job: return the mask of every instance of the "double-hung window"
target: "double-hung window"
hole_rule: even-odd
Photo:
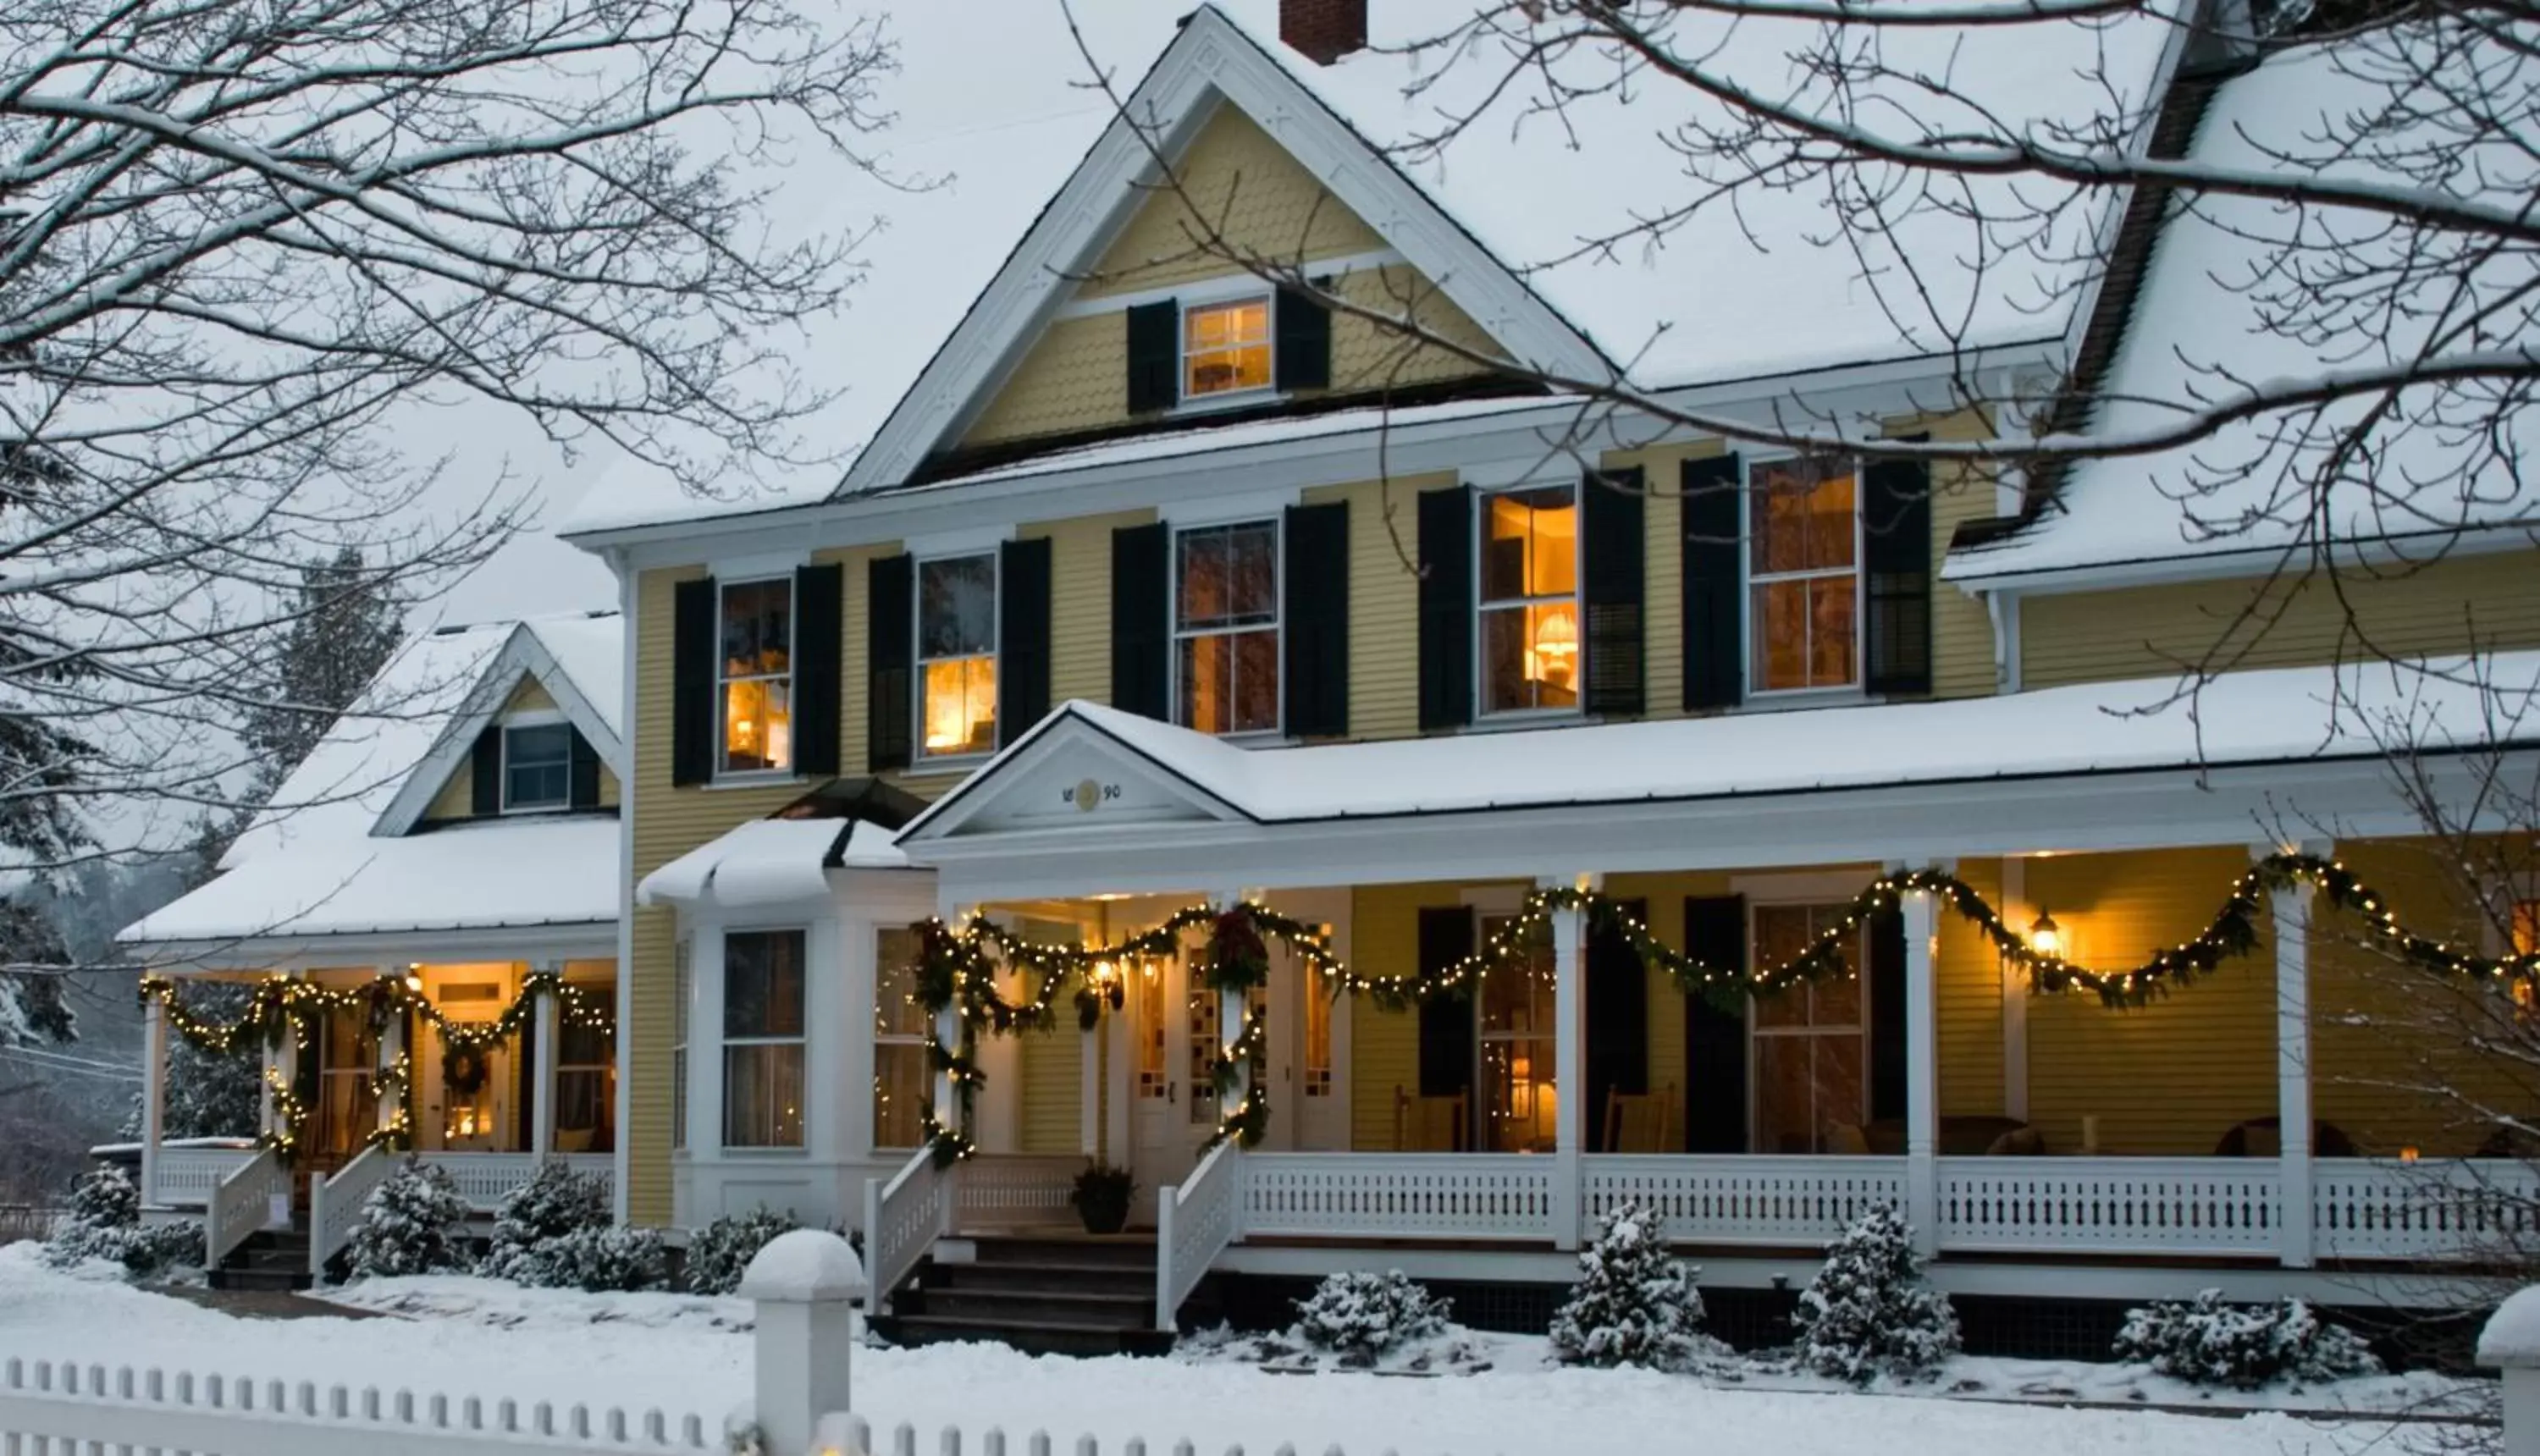
[[[1767,1153],[1822,1153],[1835,1145],[1834,1129],[1863,1122],[1868,1100],[1866,1018],[1858,943],[1849,948],[1850,974],[1826,977],[1752,999],[1753,1149]],[[1756,905],[1752,911],[1753,965],[1782,965],[1845,919],[1846,905]]]
[[[915,987],[916,936],[902,927],[884,927],[877,933],[877,950],[872,1144],[879,1149],[914,1148],[922,1142],[928,1087],[928,1014],[917,1001]]]
[[[798,1148],[804,1145],[805,1015],[806,932],[794,930],[727,934],[724,940],[724,1146],[743,1148]]]
[[[792,581],[780,579],[725,584],[721,589],[718,696],[722,728],[720,770],[729,773],[782,771],[791,767]]]
[[[557,1150],[569,1153],[613,1150],[614,1070],[614,1035],[610,1025],[565,1020],[560,1023],[556,1073],[556,1105],[555,1134]]]
[[[992,552],[922,560],[916,566],[916,613],[920,741],[923,754],[935,758],[992,753],[997,735],[998,556]]]
[[[1787,460],[1754,465],[1748,490],[1749,680],[1756,693],[1849,688],[1860,681],[1861,607],[1858,475],[1851,463],[1823,464]]]
[[[1270,298],[1263,295],[1221,303],[1185,306],[1182,316],[1182,397],[1186,399],[1266,389],[1273,383]]]
[[[568,807],[571,797],[570,771],[573,729],[565,723],[505,727],[502,736],[502,807],[507,811],[530,811]]]
[[[1522,958],[1498,968],[1480,980],[1476,1023],[1480,1092],[1480,1147],[1485,1151],[1519,1152],[1551,1149],[1557,1130],[1555,964],[1551,945],[1536,941]],[[1514,917],[1484,916],[1481,921],[1482,942],[1513,933]]]
[[[1497,491],[1480,497],[1477,589],[1481,711],[1486,715],[1575,709],[1580,705],[1583,674],[1579,589],[1580,504],[1575,483]]]
[[[1224,734],[1273,731],[1279,727],[1281,642],[1278,522],[1265,520],[1182,529],[1175,535],[1176,722],[1201,732]]]

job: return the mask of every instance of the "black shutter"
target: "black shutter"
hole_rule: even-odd
[[[1449,1096],[1474,1093],[1475,1005],[1469,992],[1429,998],[1419,1005],[1419,1095]],[[1421,908],[1418,923],[1418,968],[1425,973],[1447,967],[1473,952],[1475,934],[1473,912],[1466,906]],[[1466,1134],[1468,1138],[1474,1109],[1468,1101]]]
[[[1586,1082],[1589,1100],[1584,1109],[1589,1148],[1614,1151],[1602,1145],[1612,1093],[1640,1094],[1648,1091],[1648,975],[1642,959],[1617,928],[1593,923],[1585,948]],[[1646,903],[1628,900],[1616,908],[1636,920],[1646,918]]]
[[[1908,1088],[1905,968],[1906,950],[1903,918],[1896,909],[1874,912],[1866,925],[1865,948],[1868,964],[1863,980],[1869,1001],[1870,1119],[1904,1119]]]
[[[1865,686],[1870,693],[1928,694],[1932,689],[1931,600],[1933,582],[1931,476],[1928,461],[1884,460],[1870,463],[1865,473],[1864,522],[1866,593]]]
[[[843,631],[843,568],[835,563],[799,568],[796,575],[793,649],[793,767],[800,774],[828,778],[840,773],[840,730]]]
[[[502,807],[502,728],[498,725],[490,725],[479,732],[472,746],[470,758],[471,790],[470,812],[478,817],[499,814]]]
[[[715,687],[719,651],[717,627],[717,585],[712,578],[680,583],[674,588],[672,738],[672,784],[700,784],[714,776],[717,754]]]
[[[1132,416],[1173,408],[1178,401],[1180,322],[1178,303],[1171,300],[1125,310],[1127,337],[1127,410]]]
[[[1000,746],[1013,741],[1048,714],[1051,694],[1050,638],[1052,551],[1048,537],[1011,540],[1003,544],[999,593],[998,730]]]
[[[1742,651],[1743,619],[1740,523],[1743,496],[1740,456],[1732,452],[1682,464],[1684,707],[1688,712],[1732,707],[1743,701]]]
[[[1285,520],[1284,632],[1285,732],[1295,737],[1339,737],[1349,732],[1349,507],[1345,501],[1287,510]]]
[[[578,809],[597,807],[600,802],[600,757],[578,729],[570,729],[569,801],[571,807]]]
[[[1629,468],[1583,480],[1586,711],[1595,715],[1638,716],[1646,711],[1644,647],[1645,608],[1644,476],[1639,468]],[[1591,1105],[1590,1116],[1602,1116]]]
[[[1306,292],[1283,287],[1277,293],[1275,307],[1274,383],[1280,391],[1328,388],[1331,377],[1331,328],[1329,312],[1319,299]],[[1318,287],[1325,286],[1327,280],[1314,280]]]
[[[905,553],[871,560],[868,570],[868,772],[907,768],[913,753],[913,563]]]
[[[1722,1009],[1702,995],[1686,995],[1687,1095],[1686,1114],[1687,1151],[1698,1153],[1742,1153],[1748,1151],[1748,1046],[1745,1008]],[[1714,968],[1745,971],[1747,957],[1746,912],[1743,896],[1689,897],[1686,902],[1686,952]]]
[[[1169,526],[1161,521],[1146,525],[1115,528],[1112,538],[1111,631],[1112,635],[1111,699],[1112,707],[1160,721],[1170,720],[1169,685]]]
[[[1417,552],[1420,574],[1418,592],[1419,725],[1424,729],[1454,728],[1471,722],[1473,702],[1472,494],[1461,485],[1422,493],[1418,500]]]

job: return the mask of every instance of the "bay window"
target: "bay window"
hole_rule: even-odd
[[[502,807],[507,811],[529,811],[567,807],[571,800],[570,775],[573,729],[565,723],[506,727],[502,733]]]
[[[922,1141],[930,1075],[927,1052],[930,1016],[916,999],[915,968],[917,949],[915,934],[903,927],[883,927],[877,934],[872,1144],[879,1149],[914,1149]]]
[[[948,757],[990,753],[996,748],[998,559],[995,552],[923,560],[916,565],[916,620],[921,752],[928,757]]]
[[[726,584],[721,588],[718,685],[719,718],[722,726],[720,771],[734,773],[787,770],[792,762],[791,722],[793,583],[788,577],[770,580]]]
[[[799,1148],[804,1145],[805,1005],[806,932],[795,930],[726,934],[724,941],[724,1146],[742,1148]]]
[[[1857,1126],[1865,1120],[1868,1096],[1867,1027],[1858,944],[1847,948],[1848,973],[1753,997],[1751,1021],[1755,1150],[1766,1153],[1812,1153],[1833,1150],[1837,1126]],[[1846,918],[1846,905],[1755,905],[1752,910],[1752,965],[1783,965]]]
[[[1269,388],[1273,381],[1271,346],[1271,302],[1267,295],[1216,304],[1187,306],[1182,318],[1182,397],[1186,399]]]
[[[1580,509],[1576,484],[1559,484],[1489,493],[1480,498],[1477,589],[1481,712],[1493,714],[1579,708],[1582,679],[1579,586]]]
[[[1795,460],[1756,464],[1750,483],[1748,548],[1750,677],[1754,692],[1780,692],[1852,687],[1860,681],[1860,548],[1857,474],[1850,463],[1824,465]]]
[[[1180,530],[1175,537],[1175,629],[1176,722],[1198,731],[1221,734],[1273,731],[1279,727],[1281,643],[1278,523],[1273,520]]]
[[[1479,1081],[1480,1150],[1517,1152],[1551,1149],[1557,1140],[1555,959],[1551,945],[1537,939],[1519,962],[1485,976],[1476,992]],[[1511,933],[1514,917],[1484,916],[1481,921],[1481,944]]]

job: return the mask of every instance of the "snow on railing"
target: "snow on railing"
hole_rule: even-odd
[[[1712,1244],[1821,1245],[1832,1242],[1869,1208],[1903,1203],[1907,1161],[1901,1156],[1765,1156],[1596,1154],[1582,1157],[1583,1228],[1591,1236],[1600,1218],[1628,1200],[1656,1210],[1669,1240]]]
[[[399,1167],[399,1156],[375,1144],[361,1152],[332,1177],[313,1172],[311,1179],[310,1228],[310,1271],[313,1279],[323,1283],[327,1263],[347,1245],[369,1195]]]
[[[572,1452],[700,1452],[723,1449],[720,1429],[710,1444],[706,1422],[694,1413],[673,1420],[658,1409],[640,1412],[532,1404],[432,1393],[254,1379],[207,1373],[12,1358],[0,1363],[0,1450],[150,1449],[224,1453],[228,1456],[340,1456],[344,1451],[392,1450],[408,1456],[558,1456]]]
[[[162,1144],[154,1158],[154,1185],[143,1192],[143,1203],[156,1207],[207,1204],[213,1191],[235,1170],[254,1158],[256,1150],[250,1142],[225,1142],[219,1145],[186,1145],[174,1143]]]
[[[1939,1160],[1939,1245],[1945,1250],[2216,1257],[2274,1254],[2280,1246],[2282,1217],[2280,1173],[2273,1159],[2119,1157],[1945,1157]]]
[[[206,1269],[218,1269],[230,1254],[270,1221],[274,1198],[289,1198],[289,1173],[277,1151],[269,1146],[240,1165],[219,1183],[208,1200],[205,1218]]]
[[[938,1167],[932,1147],[920,1147],[890,1180],[868,1179],[866,1186],[865,1230],[867,1243],[868,1310],[886,1309],[890,1293],[916,1267],[937,1240],[950,1232],[957,1196],[960,1162]]]
[[[2313,1164],[2312,1213],[2316,1253],[2324,1257],[2420,1261],[2478,1258],[2518,1265],[2526,1263],[2540,1239],[2540,1171],[2521,1161],[2506,1159],[2385,1161],[2329,1158]]]
[[[1221,1253],[1244,1234],[1243,1194],[1248,1159],[1230,1139],[1210,1149],[1180,1186],[1160,1189],[1158,1205],[1156,1329],[1169,1332],[1176,1328],[1179,1308]]]
[[[1080,1155],[983,1154],[965,1160],[959,1181],[952,1229],[963,1232],[975,1227],[1076,1222],[1073,1198],[1076,1177],[1086,1164]]]
[[[1452,1153],[1331,1154],[1330,1153],[1246,1153],[1239,1223],[1245,1235],[1551,1239],[1555,1229],[1553,1158],[1523,1154]]]

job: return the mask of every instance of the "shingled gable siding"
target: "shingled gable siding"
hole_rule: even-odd
[[[472,756],[462,756],[424,811],[421,822],[429,824],[471,817],[473,789]],[[526,675],[505,703],[501,713],[555,711],[559,706],[541,683]],[[605,763],[600,767],[599,806],[614,807],[620,802],[620,789],[614,772]]]
[[[1205,125],[1180,167],[1191,195],[1235,244],[1270,256],[1311,262],[1382,250],[1387,243],[1242,113],[1227,106]],[[1118,312],[1052,320],[961,441],[973,446],[1107,426],[1127,420],[1126,330]],[[1162,192],[1142,204],[1076,291],[1076,298],[1092,300],[1228,278],[1240,272],[1222,258],[1194,253],[1181,198]],[[1449,352],[1431,349],[1404,359],[1400,339],[1343,313],[1331,319],[1331,388],[1342,392],[1430,383],[1481,373]],[[1487,351],[1493,347],[1480,327],[1406,265],[1352,270],[1335,284],[1345,298],[1368,307],[1398,310],[1413,302],[1424,324],[1464,347]]]

